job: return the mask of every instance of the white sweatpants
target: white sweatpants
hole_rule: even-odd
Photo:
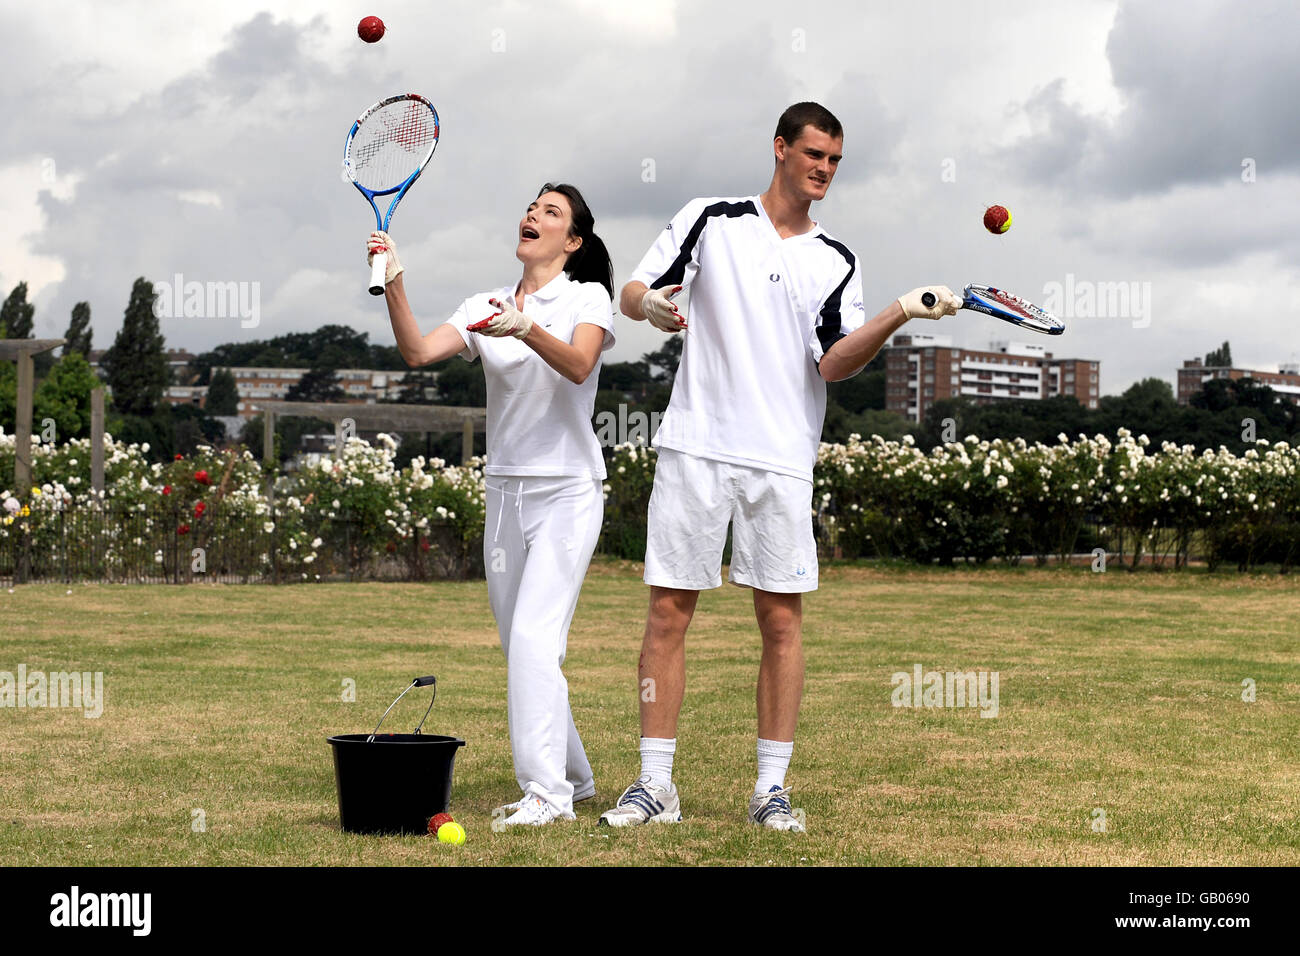
[[[490,477],[486,478],[486,516],[484,558],[490,602],[507,662],[508,723],[516,776],[522,791],[545,799],[563,814],[572,813],[574,793],[592,790],[594,777],[569,708],[567,683],[561,669],[565,658],[568,631],[601,526],[604,511],[601,480],[569,477]]]

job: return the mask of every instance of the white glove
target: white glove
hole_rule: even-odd
[[[673,334],[688,327],[671,299],[683,289],[680,285],[666,292],[662,289],[648,289],[643,295],[641,302],[641,309],[645,318],[659,330]]]
[[[901,297],[897,300],[908,319],[923,318],[937,320],[946,315],[953,315],[961,308],[963,299],[945,286],[931,286],[918,288]],[[928,307],[923,303],[922,298],[927,292],[934,296],[934,304]]]
[[[475,332],[495,337],[513,336],[522,340],[526,337],[533,325],[532,320],[516,308],[512,301],[493,298],[488,302],[499,311],[488,318],[467,327],[467,331]]]
[[[386,232],[376,231],[371,233],[367,241],[367,264],[372,265],[374,253],[387,252],[387,258],[384,281],[386,285],[392,282],[404,269],[399,260],[394,242]]]

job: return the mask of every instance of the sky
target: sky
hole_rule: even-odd
[[[0,0],[0,104],[11,121],[0,128],[0,295],[27,280],[39,337],[62,337],[75,302],[91,303],[95,348],[110,346],[136,276],[160,283],[238,284],[256,317],[232,307],[162,317],[167,347],[195,350],[342,323],[392,344],[383,300],[367,295],[364,241],[374,224],[368,204],[341,176],[342,145],[353,120],[368,105],[393,92],[419,91],[435,103],[443,126],[436,154],[391,224],[419,324],[429,332],[470,295],[516,282],[522,270],[514,255],[519,218],[543,181],[570,181],[584,192],[622,284],[673,213],[695,196],[755,196],[770,182],[775,121],[788,104],[812,98],[833,111],[845,126],[844,157],[828,195],[811,216],[858,255],[868,315],[920,284],[992,284],[1062,311],[1067,333],[1049,340],[967,310],[939,322],[913,320],[904,331],[950,335],[956,345],[984,349],[994,340],[1044,341],[1055,356],[1100,360],[1103,395],[1153,375],[1172,382],[1181,363],[1229,340],[1237,366],[1270,370],[1300,359],[1300,110],[1300,6],[1291,3],[918,0],[909,4],[852,2],[513,0],[341,3],[172,0],[25,4]],[[662,332],[622,319],[608,361],[632,361],[662,344]],[[1013,228],[995,237],[982,227],[983,209],[996,202],[1012,210]],[[364,15],[380,15],[389,31],[376,45],[361,42],[355,24]]]

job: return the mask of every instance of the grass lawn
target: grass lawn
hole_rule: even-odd
[[[745,807],[755,773],[754,689],[760,648],[748,592],[729,585],[703,595],[688,641],[688,683],[675,768],[685,822],[612,832],[595,821],[638,772],[636,663],[648,595],[635,563],[598,560],[589,575],[570,637],[566,668],[575,715],[597,775],[598,798],[578,806],[578,821],[525,832],[492,833],[491,809],[517,797],[506,730],[505,669],[483,583],[221,586],[36,585],[0,594],[0,671],[103,671],[106,700],[98,720],[71,709],[0,708],[0,854],[7,865],[952,864],[1298,865],[1300,861],[1300,582],[1296,577],[1013,569],[957,571],[823,567],[821,590],[805,598],[806,687],[790,782],[810,829],[804,836],[767,832],[746,823]],[[451,810],[469,831],[464,847],[443,846],[426,837],[365,837],[340,832],[328,735],[369,731],[411,677],[436,673],[440,692],[426,730],[466,738],[457,760]],[[892,673],[996,670],[999,714],[983,719],[978,708],[893,707]],[[425,709],[424,691],[411,691],[384,728],[409,732]],[[355,681],[357,702],[342,701],[345,678]],[[207,831],[192,831],[193,811],[202,809]],[[1242,700],[1246,679],[1254,681],[1257,700]]]

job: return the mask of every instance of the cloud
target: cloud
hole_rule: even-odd
[[[1122,2],[1106,47],[1112,78],[1124,105],[1116,116],[1091,114],[1066,101],[1062,79],[1044,85],[1020,104],[1032,131],[1000,154],[1033,180],[1076,191],[1124,197],[1169,191],[1179,186],[1240,180],[1243,158],[1253,158],[1264,176],[1300,170],[1300,114],[1291,103],[1300,84],[1300,62],[1294,55],[1300,40],[1300,11],[1288,0],[1262,0],[1244,5],[1196,0],[1172,8],[1159,4]]]

